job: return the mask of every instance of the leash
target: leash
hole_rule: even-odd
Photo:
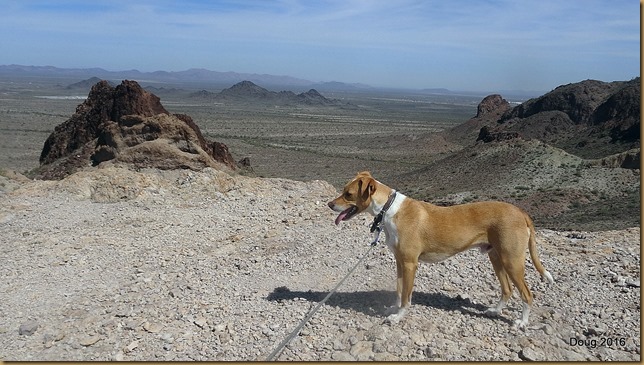
[[[332,290],[326,295],[324,299],[317,304],[294,329],[275,349],[266,359],[266,361],[273,361],[293,339],[294,337],[298,335],[303,326],[308,322],[319,309],[339,288],[350,275],[352,275],[355,270],[373,249],[377,245],[382,229],[382,220],[384,215],[391,206],[396,197],[397,191],[393,190],[381,212],[375,217],[370,229],[371,233],[375,232],[374,240],[370,243],[370,247],[367,251],[352,268]]]
[[[355,270],[373,249],[377,244],[380,234],[381,228],[377,226],[377,233],[374,240],[372,241],[368,250],[358,261],[353,267],[342,279],[325,297],[325,298],[316,305],[295,328],[276,348],[266,359],[266,361],[273,361],[293,339],[294,337],[298,335],[303,326],[308,322],[319,309],[339,288],[344,282]]]

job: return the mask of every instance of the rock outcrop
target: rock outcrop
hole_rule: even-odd
[[[159,98],[155,95],[146,91],[136,82],[126,80],[114,88],[106,81],[101,81],[93,86],[86,101],[77,107],[75,114],[65,122],[57,126],[54,131],[45,142],[40,158],[41,165],[36,173],[36,177],[47,179],[60,179],[87,166],[109,161],[131,164],[136,168],[155,167],[164,169],[218,167],[222,164],[234,170],[235,161],[225,145],[210,141],[203,137],[199,128],[189,116],[169,113],[162,105]]]
[[[481,118],[490,114],[493,113],[497,114],[502,113],[510,109],[510,104],[501,95],[497,94],[493,94],[487,96],[481,101],[477,107],[477,113],[476,118]]]
[[[611,138],[613,142],[622,141],[639,141],[640,137],[640,120],[641,86],[640,79],[638,78],[626,84],[623,88],[613,94],[604,102],[596,108],[589,122],[596,126],[603,126],[604,129],[609,131]]]
[[[640,77],[628,81],[605,82],[590,80],[560,86],[542,96],[532,99],[512,108],[509,103],[499,95],[495,94],[485,97],[478,106],[476,116],[444,133],[447,140],[466,145],[475,141],[492,142],[518,138],[537,139],[567,152],[583,158],[593,160],[615,155],[639,147],[640,139]],[[630,167],[634,163],[625,163]]]
[[[487,96],[481,101],[477,107],[477,112],[476,116],[463,123],[456,126],[448,130],[444,133],[447,140],[458,143],[470,143],[481,138],[481,129],[487,126],[486,133],[499,124],[497,122],[501,116],[511,108],[508,101],[498,94],[492,94]]]
[[[559,111],[563,112],[576,124],[589,124],[592,115],[594,111],[606,98],[619,89],[621,85],[618,82],[610,83],[594,80],[587,80],[560,86],[540,97],[529,100],[514,108],[500,119],[502,123],[513,118],[527,118],[538,113],[550,111]]]
[[[488,126],[483,126],[480,130],[479,135],[477,141],[489,142],[498,141],[502,141],[520,138],[520,134],[517,132],[510,132],[496,129],[496,130]]]
[[[640,160],[641,148],[636,148],[634,149],[617,154],[605,157],[601,159],[589,160],[588,165],[595,166],[615,168],[640,169],[641,164]]]
[[[617,81],[608,83],[594,80],[589,80],[557,87],[552,91],[538,98],[532,99],[508,111],[498,120],[499,128],[506,131],[516,132],[528,138],[536,138],[584,158],[596,159],[623,152],[627,150],[639,147],[640,137],[640,108],[641,84],[639,77],[629,81]]]

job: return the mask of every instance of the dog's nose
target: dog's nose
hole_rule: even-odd
[[[333,201],[329,201],[331,202],[327,202],[329,203],[327,204],[329,208],[333,209],[334,205]]]

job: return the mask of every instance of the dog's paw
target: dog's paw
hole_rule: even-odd
[[[514,325],[513,327],[518,330],[523,330],[525,331],[527,324],[527,320],[523,320],[519,319],[514,321]]]
[[[401,308],[399,309],[398,309],[397,313],[391,314],[385,319],[385,323],[394,324],[396,324],[400,322],[400,321],[405,315],[407,311],[406,308]]]
[[[485,315],[492,316],[499,316],[502,314],[502,310],[506,307],[506,302],[502,298],[497,304],[488,308],[484,313]]]
[[[390,316],[390,315],[398,313],[400,309],[399,306],[395,305],[391,306],[386,308],[384,313],[386,316]]]
[[[398,324],[401,318],[401,317],[396,314],[392,314],[392,315],[387,316],[384,321],[384,323],[393,325]]]

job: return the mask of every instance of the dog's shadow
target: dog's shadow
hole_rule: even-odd
[[[375,290],[377,291],[336,292],[327,300],[326,305],[353,310],[375,317],[386,317],[386,308],[396,301],[397,294],[393,291]],[[498,316],[490,316],[484,313],[489,308],[479,303],[474,303],[468,298],[450,297],[441,293],[434,293],[414,292],[412,296],[412,304],[424,306],[446,311],[458,311],[469,316],[488,318],[505,322],[509,324],[513,323],[510,319]],[[292,291],[285,287],[278,287],[266,297],[268,301],[276,301],[294,300],[300,298],[312,302],[321,302],[330,292],[302,291]]]

